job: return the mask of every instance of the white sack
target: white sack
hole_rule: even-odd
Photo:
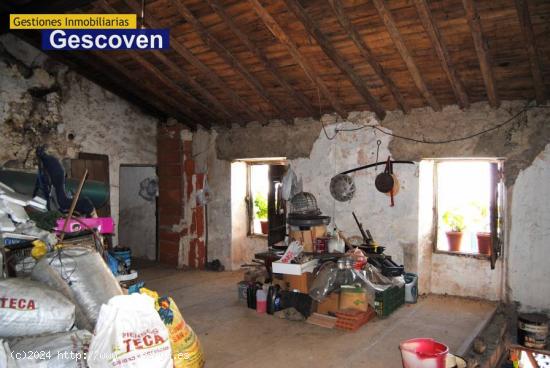
[[[76,330],[72,331],[35,337],[30,337],[14,339],[10,341],[11,354],[15,359],[17,368],[83,368],[87,367],[86,360],[88,349],[92,338],[92,334],[85,330]]]
[[[154,299],[146,295],[134,293],[136,294],[117,296],[112,298],[107,305],[103,305],[97,323],[95,333],[90,346],[88,364],[90,368],[124,368],[128,367],[137,368],[172,368],[173,364],[169,333],[155,308],[155,303]]]
[[[75,315],[75,305],[60,293],[41,283],[25,279],[15,278],[8,279],[0,280],[0,337],[27,336],[67,331],[74,325]]]
[[[0,368],[17,368],[15,360],[12,357],[10,348],[8,343],[0,338]]]
[[[78,305],[78,327],[92,329],[95,325],[102,304],[106,304],[113,296],[122,295],[122,289],[100,255],[96,251],[85,248],[69,248],[54,252],[42,258],[34,269],[31,277],[52,286],[66,295]],[[70,288],[70,292],[60,283],[59,278],[51,278],[54,273],[58,274],[61,279]]]

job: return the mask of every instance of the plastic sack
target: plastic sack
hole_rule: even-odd
[[[318,302],[322,302],[328,295],[337,290],[344,285],[357,285],[366,289],[370,297],[368,301],[374,301],[374,294],[378,291],[383,291],[393,285],[393,280],[382,275],[374,266],[369,264],[365,265],[365,270],[359,270],[347,268],[341,269],[333,262],[327,262],[319,269],[315,277],[309,292],[310,297]]]
[[[46,260],[37,262],[31,273],[31,279],[44,283],[62,294],[74,303],[75,309],[75,324],[77,328],[92,331],[94,330],[94,325],[87,317],[84,311],[79,305],[73,292],[68,283],[63,279],[55,268],[50,266]]]
[[[164,323],[168,329],[170,336],[174,365],[175,368],[199,368],[204,366],[204,355],[199,341],[196,335],[190,326],[186,323],[172,298],[164,296],[160,297],[156,292],[143,288],[139,291],[155,299],[155,307]]]
[[[0,337],[26,336],[67,331],[74,325],[75,315],[75,305],[60,293],[41,283],[25,279],[12,278],[0,280]]]
[[[173,364],[169,333],[155,308],[155,300],[148,295],[137,294],[115,296],[107,304],[102,306],[97,323],[95,333],[92,339],[88,356],[88,364],[90,368],[109,368],[113,367],[122,368],[126,367],[139,368],[172,368]]]
[[[1,339],[0,340],[0,367],[3,368],[17,368],[16,361],[12,358],[11,354],[11,350],[7,342]]]
[[[290,243],[282,257],[280,258],[279,262],[284,263],[289,263],[302,253],[304,247],[298,242],[294,241]]]
[[[88,248],[80,248],[61,249],[47,255],[39,261],[33,270],[30,278],[46,283],[64,294],[77,304],[77,327],[92,330],[96,323],[101,305],[107,303],[113,296],[122,295],[122,289],[100,255],[95,251]]]
[[[88,331],[84,330],[73,331],[41,336],[16,339],[10,341],[11,354],[15,359],[18,368],[32,367],[33,368],[83,368],[87,367],[86,360],[88,349],[93,335]]]

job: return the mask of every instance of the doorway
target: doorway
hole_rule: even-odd
[[[119,176],[119,220],[118,229],[119,245],[131,249],[133,257],[154,261],[158,259],[157,222],[157,206],[158,180],[156,172],[156,166],[150,165],[121,165]]]

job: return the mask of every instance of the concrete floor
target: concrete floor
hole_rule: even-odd
[[[399,342],[413,337],[432,337],[448,345],[453,353],[461,355],[495,310],[495,305],[491,303],[441,296],[429,296],[421,298],[417,304],[404,306],[386,319],[375,319],[354,333],[327,329],[301,322],[286,321],[267,315],[259,315],[237,301],[236,283],[241,280],[242,272],[179,271],[154,264],[138,265],[140,278],[146,282],[146,287],[173,297],[180,309],[185,319],[198,335],[204,348],[208,368],[223,367],[264,367],[356,367],[385,368],[402,367],[398,348]]]

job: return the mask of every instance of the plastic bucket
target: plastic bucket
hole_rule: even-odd
[[[402,342],[400,345],[401,354],[402,356],[403,368],[446,368],[446,359],[448,352],[448,347],[445,345],[429,338],[417,338]]]
[[[412,273],[404,273],[405,283],[405,302],[408,303],[416,303],[418,298],[418,277],[416,274]]]
[[[118,261],[122,263],[129,269],[131,265],[131,250],[128,248],[113,248],[110,252]]]

